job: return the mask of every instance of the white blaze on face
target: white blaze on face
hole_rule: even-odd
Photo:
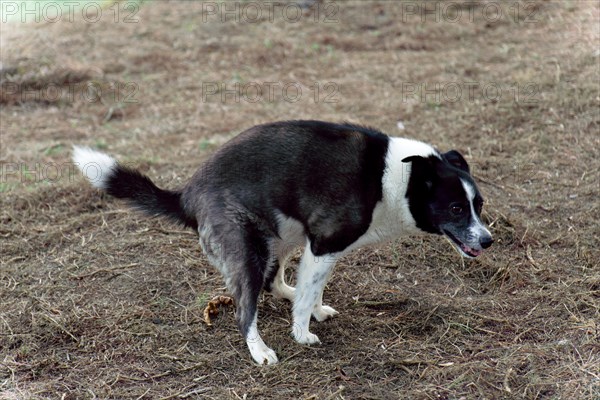
[[[466,194],[469,204],[470,208],[470,212],[472,219],[471,225],[469,227],[469,241],[478,244],[482,236],[491,236],[490,232],[486,228],[475,211],[474,205],[475,191],[471,183],[465,180],[461,179],[461,182]]]

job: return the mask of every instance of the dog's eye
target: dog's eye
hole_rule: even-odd
[[[460,206],[455,205],[451,207],[451,211],[454,215],[458,215],[462,214],[463,210],[464,209]]]

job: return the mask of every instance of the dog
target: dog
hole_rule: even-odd
[[[406,235],[433,234],[446,236],[464,257],[476,257],[493,243],[492,235],[480,219],[483,200],[464,158],[456,149],[442,154],[432,146],[419,141],[388,136],[372,128],[348,123],[332,123],[317,121],[284,121],[255,126],[241,133],[218,149],[182,189],[174,190],[159,189],[146,175],[119,163],[109,155],[88,148],[74,146],[73,160],[94,186],[117,198],[123,199],[152,216],[163,216],[198,231],[200,244],[210,263],[221,272],[236,304],[236,321],[253,359],[257,364],[273,364],[279,362],[276,353],[265,344],[257,329],[257,302],[262,289],[279,298],[293,302],[293,337],[300,344],[312,345],[320,343],[319,338],[308,329],[311,316],[319,322],[339,314],[334,308],[323,304],[323,291],[337,260],[354,249]],[[297,273],[296,288],[287,285],[284,279],[284,269],[291,252],[301,246],[305,247]]]

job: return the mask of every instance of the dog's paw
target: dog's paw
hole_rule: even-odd
[[[275,352],[275,351],[263,344],[263,346],[256,346],[253,348],[251,347],[250,349],[252,357],[255,362],[260,365],[270,365],[275,364],[279,361]]]
[[[299,343],[301,344],[310,345],[320,344],[321,343],[317,335],[311,333],[307,331],[303,333],[293,332],[294,339]]]
[[[333,317],[339,314],[335,309],[331,307],[326,305],[322,305],[322,306],[317,307],[313,310],[312,315],[315,319],[316,321],[321,322]]]

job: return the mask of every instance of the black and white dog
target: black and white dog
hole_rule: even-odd
[[[245,131],[219,149],[180,190],[162,190],[139,172],[121,165],[110,156],[87,148],[74,147],[73,159],[93,185],[116,197],[125,199],[150,215],[162,215],[198,231],[201,245],[210,263],[220,270],[236,302],[236,319],[253,358],[259,364],[278,362],[275,352],[265,344],[257,330],[257,300],[262,289],[293,302],[293,337],[300,344],[319,344],[319,338],[308,330],[311,314],[318,322],[338,314],[333,308],[323,304],[323,290],[338,259],[356,248],[384,241],[402,235],[429,233],[446,235],[464,256],[476,257],[493,242],[491,235],[480,219],[483,201],[464,158],[455,150],[442,154],[429,145],[413,140],[391,137],[370,128],[345,123],[337,124],[315,121],[285,121],[256,126]],[[297,288],[289,287],[284,280],[284,268],[289,255],[299,245],[305,248],[297,273]]]

